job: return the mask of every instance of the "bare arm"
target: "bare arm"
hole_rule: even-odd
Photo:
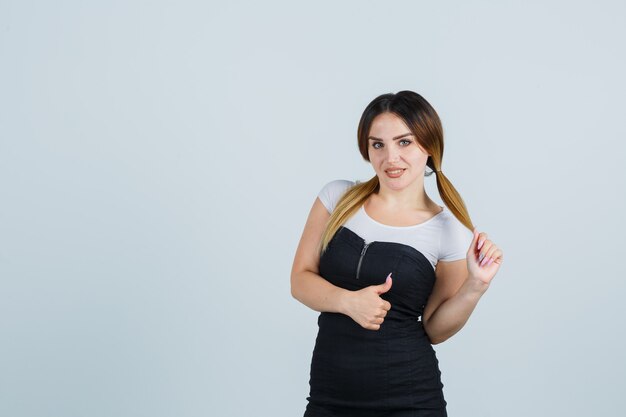
[[[347,314],[346,302],[352,291],[335,286],[319,275],[319,255],[317,248],[330,214],[317,197],[308,216],[295,256],[291,273],[291,293],[293,297],[313,310],[321,312],[336,312]]]
[[[335,312],[347,314],[346,304],[346,300],[349,295],[350,291],[343,289],[332,284],[317,274],[311,271],[302,271],[292,274],[292,296],[303,304],[316,311],[323,312]]]
[[[449,262],[440,261],[436,268],[436,282],[423,313],[424,327],[433,344],[437,344],[446,340],[459,331],[466,323],[482,295],[486,292],[493,277],[497,271],[502,260],[502,251],[487,238],[487,234],[474,229],[474,236],[467,253],[466,258]],[[484,261],[484,257],[494,259],[493,266],[491,261],[483,266],[479,264],[480,259]]]
[[[425,324],[425,329],[433,345],[438,344],[448,339],[459,331],[466,323],[481,297],[487,289],[487,285],[469,277],[464,280],[462,285],[454,295],[447,299],[434,311]]]
[[[291,293],[294,298],[314,310],[321,312],[335,312],[347,315],[364,328],[371,330],[379,330],[382,323],[391,306],[389,302],[381,298],[380,294],[390,289],[392,280],[388,278],[384,284],[372,285],[356,291],[351,291],[334,285],[319,275],[319,253],[317,249],[323,232],[330,215],[319,199],[317,197],[309,214],[295,257],[291,275]]]

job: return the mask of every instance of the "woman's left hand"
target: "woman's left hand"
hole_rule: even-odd
[[[502,252],[491,240],[487,239],[487,234],[483,232],[479,233],[476,227],[473,229],[474,236],[467,253],[467,265],[470,278],[476,279],[485,284],[489,285],[491,281],[499,269],[503,259]]]

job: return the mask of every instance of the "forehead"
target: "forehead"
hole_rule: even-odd
[[[377,116],[376,116],[371,125],[369,135],[384,139],[390,139],[395,136],[411,132],[402,119],[394,114],[390,113],[383,113]]]

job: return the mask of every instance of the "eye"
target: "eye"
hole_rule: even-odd
[[[398,142],[406,142],[406,145],[401,145],[405,147],[410,145],[412,142],[411,140],[403,139],[402,139]],[[376,145],[381,145],[384,143],[380,142],[373,142],[372,147],[375,149],[379,149],[381,148]]]

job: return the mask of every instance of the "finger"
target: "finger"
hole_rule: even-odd
[[[479,263],[483,261],[486,257],[487,254],[492,246],[492,242],[490,240],[486,240],[484,243],[482,248],[478,254],[477,260]]]
[[[392,283],[391,272],[387,277],[385,281],[385,283],[377,285],[376,287],[376,291],[379,295],[383,293],[385,293],[391,289]]]
[[[482,256],[482,258],[479,264],[482,266],[486,265],[490,260],[491,258],[491,254],[494,252],[491,250],[487,250]]]
[[[479,258],[481,258],[480,260],[485,257],[491,248],[495,246],[491,241],[487,239],[483,245],[483,247],[480,251],[478,255]]]
[[[469,247],[468,253],[474,253],[477,246],[477,244],[479,237],[479,233],[476,226],[475,228],[474,226],[473,232],[473,236],[472,240],[470,244],[470,249]]]
[[[496,254],[498,250],[497,246],[493,245],[492,245],[490,249],[487,252],[481,264],[481,266],[491,264],[496,257]]]
[[[480,235],[478,243],[477,250],[479,250],[482,248],[484,244],[487,239],[487,235],[485,232],[481,232]]]
[[[494,262],[500,264],[501,264],[503,259],[502,255],[502,251],[498,249],[492,254],[490,258],[492,260],[488,261],[487,265],[489,265]]]

